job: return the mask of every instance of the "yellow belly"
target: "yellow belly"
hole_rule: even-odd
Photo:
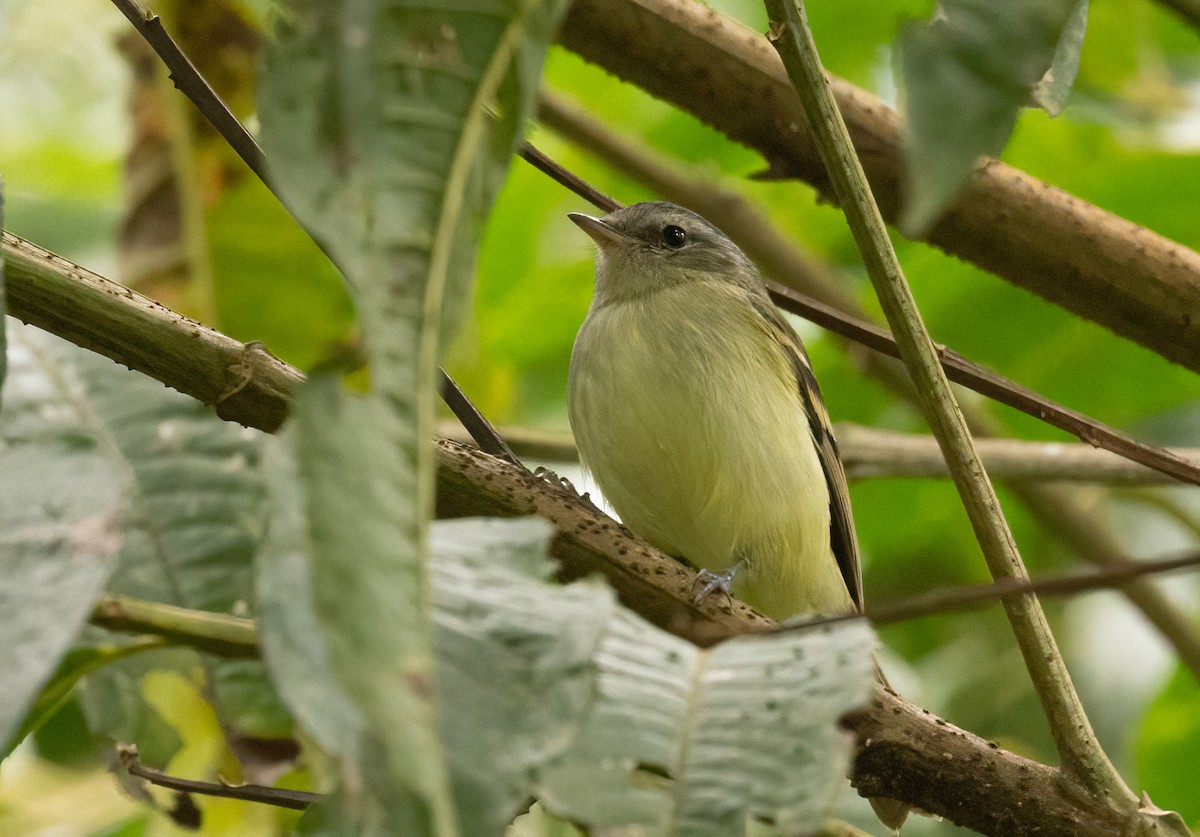
[[[734,594],[776,619],[804,611],[841,612],[850,608],[850,599],[830,547],[828,490],[789,363],[734,287],[699,282],[662,290],[649,299],[610,304],[592,311],[579,334],[572,357],[569,393],[570,418],[582,459],[610,503],[630,528],[663,551],[717,572],[745,560],[734,582]]]

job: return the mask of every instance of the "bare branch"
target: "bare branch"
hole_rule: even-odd
[[[214,407],[221,418],[272,432],[280,426],[290,406],[290,392],[303,378],[302,373],[271,355],[259,344],[244,344],[164,307],[149,298],[76,265],[5,231],[0,236],[0,243],[9,273],[5,288],[9,314],[141,372]]]
[[[250,784],[230,785],[184,779],[168,775],[159,770],[145,766],[140,761],[137,748],[131,745],[118,745],[118,756],[122,767],[131,775],[145,780],[153,784],[178,791],[266,804],[296,810],[304,810],[312,803],[320,800],[321,794]]]
[[[978,438],[975,444],[988,472],[992,477],[1014,480],[1061,480],[1099,482],[1124,485],[1176,485],[1175,479],[1108,451],[1077,443],[1033,442],[1009,439]],[[879,430],[854,424],[840,423],[835,428],[839,446],[848,476],[860,479],[876,477],[947,477],[949,471],[932,436]],[[1200,465],[1200,448],[1170,450],[1172,455]]]
[[[266,183],[265,157],[256,141],[240,123],[163,27],[159,17],[134,0],[111,0],[124,15],[165,64],[176,86],[200,111],[205,118],[218,132],[253,172]]]

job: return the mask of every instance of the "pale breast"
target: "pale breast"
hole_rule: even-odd
[[[590,312],[576,342],[572,358],[569,392],[570,418],[583,461],[627,526],[660,548],[708,569],[721,570],[745,558],[749,568],[740,574],[734,591],[773,616],[804,610],[838,610],[849,600],[829,546],[829,501],[826,483],[788,361],[735,287],[696,282],[660,291],[648,299],[613,303]]]

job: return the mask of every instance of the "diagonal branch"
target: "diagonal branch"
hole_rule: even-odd
[[[971,436],[903,274],[845,124],[831,92],[799,0],[765,0],[772,25],[771,38],[802,101],[815,140],[905,364],[921,396],[922,409],[940,445],[993,578],[1029,578],[993,488],[975,450]],[[1137,801],[1103,751],[1090,726],[1038,601],[1031,594],[1007,599],[1004,606],[1037,693],[1047,715],[1066,775],[1106,802],[1113,811],[1131,811]]]
[[[320,794],[251,784],[240,784],[236,785],[189,780],[169,775],[159,770],[142,764],[136,747],[129,745],[118,745],[118,757],[122,767],[131,775],[156,785],[178,791],[266,804],[301,811],[320,798]]]

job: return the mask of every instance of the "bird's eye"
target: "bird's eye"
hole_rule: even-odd
[[[684,246],[688,239],[687,233],[683,228],[676,225],[668,225],[662,229],[662,237],[665,244],[672,249],[678,249]]]

